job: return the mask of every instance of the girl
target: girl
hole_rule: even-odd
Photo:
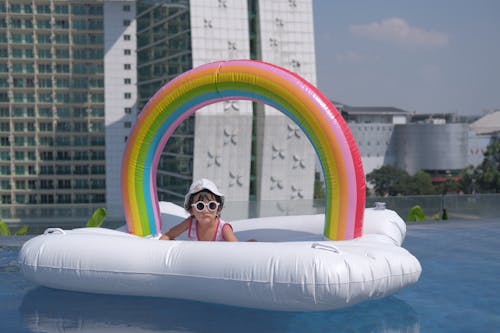
[[[188,192],[185,197],[184,208],[192,215],[163,234],[160,238],[162,240],[173,240],[182,234],[187,231],[187,239],[198,241],[239,241],[234,234],[231,225],[221,220],[219,216],[224,203],[224,195],[221,193],[213,182],[207,179],[201,179],[192,183]]]

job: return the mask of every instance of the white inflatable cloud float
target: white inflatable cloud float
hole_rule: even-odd
[[[368,299],[383,297],[417,281],[421,272],[419,261],[401,246],[405,233],[405,223],[393,211],[365,209],[365,182],[361,158],[353,137],[347,125],[330,101],[312,85],[294,73],[271,64],[248,60],[233,60],[207,64],[186,72],[168,83],[155,94],[141,112],[131,132],[125,149],[121,172],[123,205],[127,226],[119,230],[95,229],[77,229],[73,230],[51,229],[25,243],[20,252],[19,261],[26,278],[48,287],[85,292],[179,298],[265,309],[299,311],[328,310],[347,306]],[[156,170],[160,156],[169,137],[180,123],[199,108],[212,103],[237,99],[252,100],[270,105],[283,112],[304,131],[317,153],[323,171],[326,189],[326,215],[266,218],[233,222],[234,231],[241,240],[254,238],[260,241],[232,243],[216,242],[158,241],[153,237],[184,218],[185,210],[171,204],[157,202]]]
[[[19,259],[21,269],[27,279],[50,288],[96,293],[177,298],[270,310],[309,311],[329,310],[349,306],[364,300],[384,297],[416,282],[421,274],[421,267],[417,259],[401,246],[406,232],[405,224],[395,212],[388,210],[365,209],[363,236],[347,241],[329,241],[322,236],[324,215],[274,217],[244,220],[231,222],[239,239],[256,238],[259,242],[217,242],[161,241],[154,238],[142,238],[123,231],[95,228],[86,228],[70,230],[51,229],[25,243],[20,252]],[[160,203],[163,231],[186,217],[182,208],[169,203]]]

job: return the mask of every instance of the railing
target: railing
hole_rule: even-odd
[[[409,211],[413,206],[418,205],[422,208],[428,220],[441,218],[444,208],[450,219],[470,219],[500,217],[500,194],[476,194],[474,195],[440,195],[418,196],[372,197],[367,198],[366,207],[374,207],[376,202],[384,202],[387,208],[396,211],[405,221]],[[90,205],[86,204],[64,205],[49,204],[21,205],[10,205],[6,204],[0,206],[0,219],[10,223],[21,223],[25,224],[54,222],[61,223],[79,223],[83,225],[97,208],[106,206],[102,204]],[[303,200],[251,201],[245,202],[228,200],[223,210],[223,217],[228,220],[242,219],[260,217],[299,215],[324,214],[325,210],[325,200]],[[107,221],[124,224],[124,218],[120,216],[108,216]]]
[[[367,197],[366,203],[366,207],[374,207],[376,202],[385,202],[386,208],[396,211],[405,221],[409,211],[413,206],[419,205],[423,210],[427,220],[440,219],[445,208],[449,219],[472,219],[496,217],[500,217],[500,194],[451,195],[447,195],[407,196],[379,197]],[[290,200],[288,201],[236,202],[227,202],[224,212],[224,217],[228,219],[237,219],[272,216],[289,215],[298,215],[321,214],[325,211],[325,200]]]

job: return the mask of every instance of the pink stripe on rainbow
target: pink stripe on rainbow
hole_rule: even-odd
[[[361,160],[355,141],[347,125],[330,101],[324,96],[315,87],[299,76],[283,68],[263,62],[248,60],[233,60],[211,63],[198,67],[183,74],[165,85],[152,97],[141,113],[129,137],[125,151],[122,166],[122,196],[129,232],[142,236],[160,233],[159,209],[156,191],[156,170],[160,155],[169,137],[182,121],[201,107],[224,100],[252,100],[273,106],[283,112],[299,125],[310,140],[317,153],[324,172],[327,197],[324,235],[331,240],[350,239],[361,236],[365,198],[365,183]]]

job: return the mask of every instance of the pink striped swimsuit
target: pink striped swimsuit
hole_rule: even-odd
[[[199,241],[198,232],[198,222],[192,216],[189,223],[189,227],[187,231],[187,240],[198,241]],[[211,240],[216,241],[225,241],[223,237],[223,233],[222,232],[224,227],[227,225],[232,228],[232,226],[228,223],[224,221],[219,218],[217,218],[217,229],[213,239]],[[177,239],[181,239],[179,236]],[[185,232],[184,235],[186,234]]]

